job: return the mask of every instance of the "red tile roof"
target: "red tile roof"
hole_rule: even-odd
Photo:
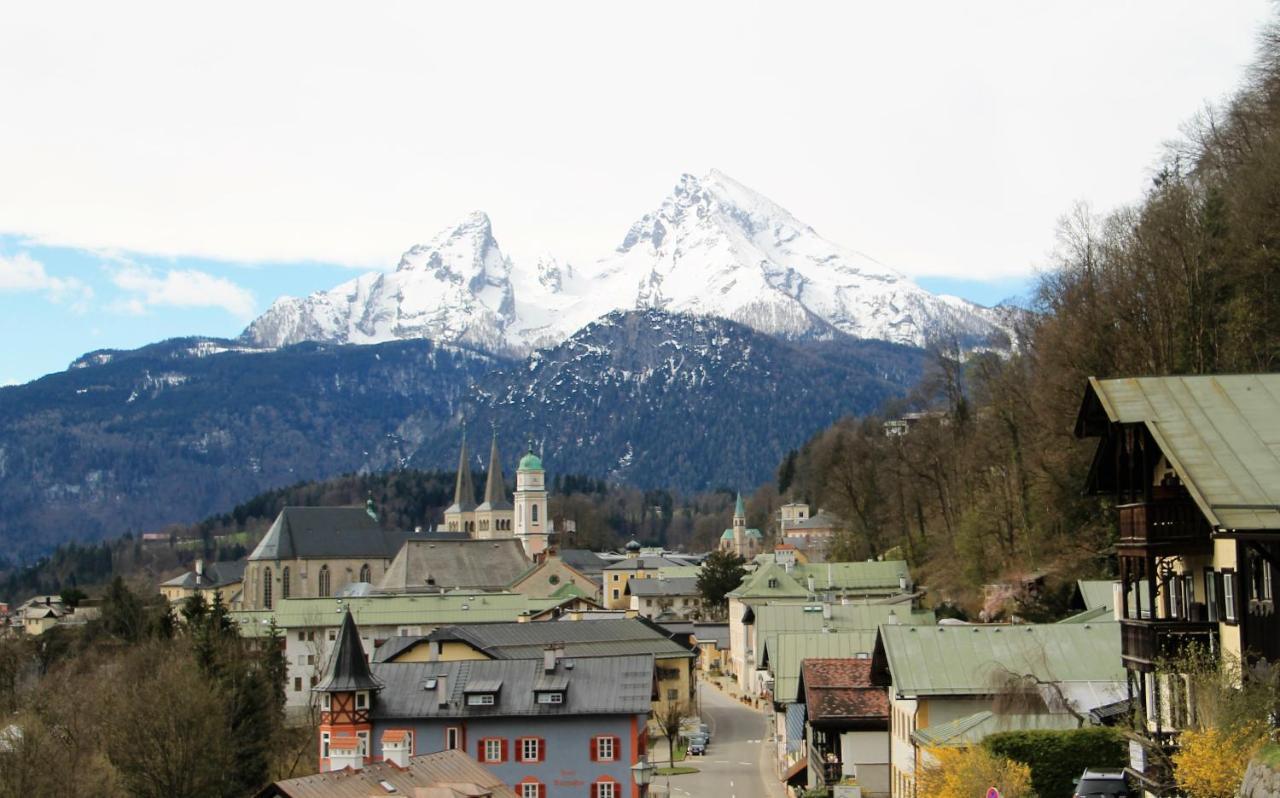
[[[888,696],[884,689],[871,686],[871,659],[807,659],[802,664],[801,676],[809,720],[817,721],[852,719],[876,720],[888,717]]]

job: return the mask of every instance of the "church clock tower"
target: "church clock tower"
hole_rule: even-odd
[[[545,473],[540,459],[531,449],[519,462],[516,479],[516,489],[514,495],[515,523],[515,537],[521,540],[526,553],[531,559],[540,555],[546,550],[550,527],[547,509],[547,492],[545,484]]]

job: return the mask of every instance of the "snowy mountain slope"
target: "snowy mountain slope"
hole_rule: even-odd
[[[575,269],[548,255],[526,265],[502,256],[486,215],[477,211],[427,244],[410,249],[393,274],[372,273],[304,299],[282,298],[247,329],[243,337],[256,345],[277,347],[304,340],[368,343],[415,337],[480,346],[496,352],[522,352],[555,345],[594,320],[616,310],[655,309],[732,319],[765,333],[790,338],[829,338],[835,333],[920,346],[942,335],[956,335],[973,344],[1006,333],[1003,314],[954,297],[933,295],[894,270],[862,254],[831,243],[775,203],[715,170],[701,179],[685,174],[661,205],[631,226],[618,249],[586,269]]]

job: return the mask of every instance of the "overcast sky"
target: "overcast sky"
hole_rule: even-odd
[[[277,295],[329,287],[354,269],[392,268],[402,251],[477,207],[490,213],[501,247],[517,259],[550,250],[574,263],[589,262],[617,245],[632,221],[659,204],[681,173],[719,169],[775,200],[826,236],[932,284],[989,300],[998,286],[1017,285],[1046,261],[1057,217],[1079,199],[1105,209],[1140,197],[1164,143],[1206,102],[1220,100],[1238,84],[1271,7],[1266,1],[753,3],[424,3],[14,4],[0,19],[0,235],[0,324],[40,337],[40,324],[57,325],[63,348],[0,355],[0,382],[63,368],[67,355],[185,332],[232,335]]]

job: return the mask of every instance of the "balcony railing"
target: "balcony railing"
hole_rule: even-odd
[[[1170,553],[1190,553],[1202,550],[1208,551],[1212,544],[1210,525],[1194,502],[1186,499],[1178,499],[1118,505],[1117,509],[1119,518],[1119,534],[1118,549],[1166,550]]]
[[[1218,623],[1214,621],[1192,621],[1177,619],[1164,619],[1148,620],[1126,619],[1121,621],[1122,645],[1122,656],[1127,666],[1144,671],[1152,670],[1157,660],[1173,658],[1186,651],[1189,646],[1198,645],[1209,651],[1218,651]]]
[[[821,767],[823,784],[830,785],[837,784],[843,779],[842,763],[838,761],[834,762],[826,761],[821,763]]]

